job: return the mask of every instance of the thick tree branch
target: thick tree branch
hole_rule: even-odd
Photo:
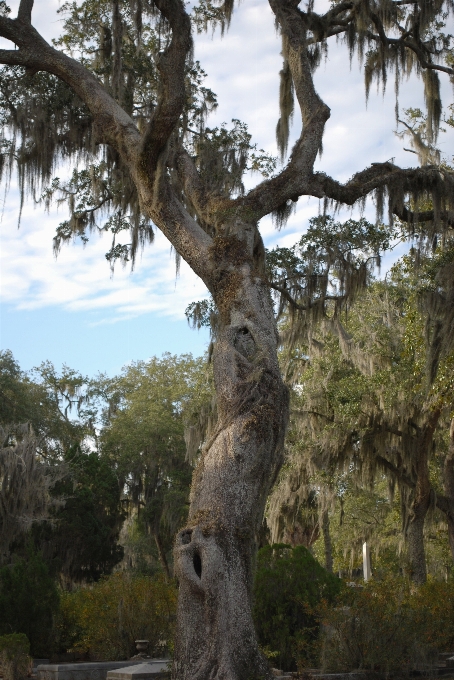
[[[207,217],[209,212],[209,198],[205,191],[196,167],[189,153],[181,146],[176,154],[177,169],[179,177],[187,197],[189,198],[197,213],[202,218]]]
[[[172,38],[169,46],[160,56],[157,66],[161,77],[161,91],[157,105],[144,136],[141,151],[141,161],[146,172],[153,175],[156,171],[161,154],[166,148],[182,113],[186,101],[185,80],[185,70],[186,60],[192,47],[191,24],[182,0],[154,0],[155,4],[163,16],[169,23],[172,31]]]
[[[309,21],[308,16],[299,10],[296,3],[291,0],[268,0],[271,8],[281,29],[284,55],[288,62],[292,77],[295,92],[302,116],[302,132],[294,147],[287,167],[276,177],[262,183],[248,194],[245,198],[237,200],[250,211],[252,211],[256,219],[274,211],[292,197],[297,197],[305,193],[305,188],[308,178],[312,175],[314,163],[321,147],[325,124],[330,115],[330,109],[321,99],[315,89],[307,50],[308,42],[307,34]]]
[[[400,470],[392,463],[381,455],[376,455],[376,461],[384,468],[388,470],[402,483],[410,488],[414,489],[416,486],[415,482],[407,475]]]
[[[34,0],[21,0],[20,3],[18,13],[18,20],[22,21],[26,23],[31,24],[32,11],[34,3]]]
[[[190,215],[176,195],[175,191],[168,181],[161,182],[159,186],[159,196],[149,190],[149,185],[138,176],[137,182],[142,208],[150,217],[168,239],[179,254],[205,283],[211,291],[211,281],[212,267],[210,257],[210,248],[212,244],[212,239]]]
[[[27,20],[32,2],[24,0],[21,5],[22,18],[12,19],[0,16],[0,36],[16,44],[19,49],[14,51],[8,50],[0,50],[0,63],[23,66],[36,71],[41,70],[57,76],[71,87],[86,105],[91,112],[99,140],[112,145],[120,154],[128,166],[137,156],[140,140],[140,134],[133,121],[108,93],[96,77],[77,61],[50,46]]]
[[[18,50],[12,50],[0,49],[0,64],[8,65],[13,66],[22,66],[26,67],[29,66],[29,59],[23,54]]]
[[[173,28],[177,29],[170,47],[161,58],[163,85],[162,95],[155,114],[146,134],[144,144],[138,130],[132,119],[107,92],[97,78],[78,62],[50,46],[27,20],[32,4],[30,0],[23,0],[21,6],[22,18],[12,19],[0,17],[0,35],[16,44],[19,50],[0,50],[0,63],[23,66],[35,70],[43,70],[56,76],[65,81],[87,106],[91,113],[98,140],[115,148],[130,171],[137,187],[143,209],[168,238],[177,251],[199,275],[207,274],[207,249],[211,243],[211,239],[190,216],[176,197],[166,177],[165,158],[163,170],[158,178],[150,171],[150,164],[144,167],[143,161],[153,158],[155,169],[160,154],[166,146],[178,120],[184,101],[184,78],[181,84],[181,71],[184,67],[187,51],[180,57],[175,54],[181,47],[181,36],[179,32],[182,24],[186,42],[191,46],[190,35],[190,23],[181,0],[166,1],[156,0],[156,4]],[[171,72],[177,58],[180,92],[176,94],[172,91],[175,75]],[[177,10],[178,15],[175,21],[171,13]]]
[[[172,33],[171,41],[167,49],[161,54],[158,64],[161,80],[161,89],[156,107],[142,140],[139,161],[134,171],[134,175],[141,199],[141,204],[148,214],[170,241],[177,251],[209,287],[211,271],[209,263],[209,248],[212,242],[211,238],[191,216],[184,207],[171,183],[167,173],[167,164],[172,136],[176,129],[186,101],[185,78],[186,60],[192,48],[191,24],[182,0],[154,0],[156,6],[170,26]],[[194,187],[195,178],[188,178],[188,186]]]
[[[454,196],[454,173],[434,166],[428,166],[417,168],[402,169],[390,162],[373,164],[368,168],[355,174],[347,183],[342,184],[323,173],[315,173],[310,180],[307,193],[312,196],[320,198],[327,198],[342,204],[353,205],[359,200],[367,196],[378,189],[387,189],[398,186],[400,196],[417,194],[424,185],[428,191],[435,189],[442,193],[450,203]],[[411,215],[400,202],[390,206],[393,213],[402,219],[404,215]],[[425,211],[419,221],[426,221],[433,218],[433,211]],[[445,212],[442,217],[452,220],[451,212]]]

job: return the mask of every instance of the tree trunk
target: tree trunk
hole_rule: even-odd
[[[439,507],[445,512],[448,525],[448,535],[451,554],[454,563],[454,417],[451,421],[450,432],[450,441],[449,450],[444,463],[444,469],[443,480],[444,484],[445,498],[441,499],[442,503],[438,503]]]
[[[220,322],[213,354],[213,363],[219,418],[216,431],[205,446],[193,477],[188,525],[177,536],[175,547],[175,568],[179,583],[178,617],[174,667],[174,676],[180,680],[248,680],[271,677],[268,664],[258,648],[251,612],[251,595],[255,553],[267,496],[282,463],[284,435],[288,417],[288,392],[282,381],[277,358],[277,335],[272,304],[267,287],[251,261],[246,261],[247,244],[233,236],[216,238],[213,253],[219,273],[212,292],[219,311]]]
[[[158,532],[154,532],[153,534],[158,553],[158,558],[165,573],[167,580],[171,578],[170,570],[164,548],[163,547],[161,539]]]
[[[433,492],[430,481],[429,468],[428,464],[430,451],[432,445],[434,432],[440,416],[440,409],[429,412],[425,425],[418,430],[415,457],[413,463],[413,470],[415,478],[415,487],[412,493],[412,500],[406,534],[412,581],[417,585],[425,583],[427,579],[424,540],[424,522],[431,503]]]
[[[407,538],[408,552],[411,568],[411,578],[414,583],[418,585],[425,583],[427,579],[427,575],[424,542],[424,524],[426,512],[412,518],[409,523],[407,530]]]
[[[324,542],[325,560],[325,567],[328,572],[333,573],[333,563],[332,546],[332,542],[330,532],[330,522],[328,512],[324,510],[322,518],[322,529]]]

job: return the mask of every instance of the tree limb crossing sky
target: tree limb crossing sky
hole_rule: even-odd
[[[0,344],[2,349],[11,349],[23,368],[28,369],[49,358],[58,368],[63,362],[90,375],[100,371],[114,374],[127,362],[159,355],[163,352],[202,354],[208,342],[208,333],[189,330],[184,314],[186,305],[207,295],[204,286],[183,262],[177,279],[169,243],[158,233],[153,245],[146,247],[133,272],[118,265],[112,278],[105,254],[110,245],[107,238],[93,237],[85,248],[78,244],[64,247],[56,261],[52,252],[52,239],[58,224],[67,217],[64,208],[47,214],[29,198],[24,208],[20,230],[17,226],[19,200],[13,176],[10,191],[6,194],[0,231],[1,285]],[[280,41],[274,28],[274,20],[266,0],[244,0],[234,15],[230,29],[222,39],[219,33],[195,36],[195,55],[208,75],[206,83],[218,96],[219,108],[207,123],[212,126],[237,118],[246,122],[257,146],[277,156],[275,129],[278,117],[279,72],[281,68]],[[324,139],[324,152],[317,166],[342,182],[372,162],[383,162],[392,158],[396,164],[405,167],[415,164],[416,157],[403,150],[404,144],[396,135],[394,87],[392,75],[386,94],[373,90],[366,107],[363,75],[356,61],[350,65],[347,47],[330,38],[328,59],[320,67],[315,77],[316,87],[331,111]],[[319,214],[318,200],[300,199],[295,213],[291,217],[285,230],[277,233],[268,217],[262,221],[261,230],[267,247],[291,245],[306,228],[309,217]],[[58,0],[36,0],[32,23],[48,40],[59,35],[61,26]],[[401,111],[408,107],[423,107],[423,83],[413,77],[402,85],[399,101]],[[440,135],[440,148],[448,159],[454,154],[453,131]],[[454,99],[449,78],[441,74],[443,105],[448,106]],[[293,123],[293,138],[299,133],[300,119],[296,113]],[[260,176],[249,176],[246,181],[248,187],[259,181]],[[370,200],[365,215],[373,218],[374,210]],[[67,176],[68,168],[59,168],[59,177]],[[17,1],[10,3],[14,16],[17,10]],[[339,218],[350,216],[350,212],[343,212]]]

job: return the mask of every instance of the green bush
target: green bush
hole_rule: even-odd
[[[49,572],[47,565],[39,554],[29,551],[27,557],[20,559],[14,564],[0,568],[0,635],[4,635],[12,632],[25,634],[30,642],[31,652],[34,656],[45,657],[52,651],[53,637],[53,625],[54,617],[58,610],[59,598],[57,587]]]
[[[454,583],[436,582],[428,583],[417,589],[405,579],[394,578],[387,580],[370,582],[359,588],[348,588],[342,593],[334,607],[322,602],[319,608],[319,619],[322,624],[321,649],[321,663],[324,670],[330,672],[343,672],[358,669],[373,671],[385,676],[406,676],[416,668],[433,664],[440,651],[451,651],[454,640]]]
[[[176,607],[176,587],[174,582],[168,582],[162,576],[154,577],[118,572],[92,586],[71,592],[62,593],[60,615],[58,624],[59,646],[62,651],[74,651],[88,655],[91,659],[116,660],[129,659],[135,652],[135,639],[146,639],[150,641],[150,652],[155,655],[160,655],[173,647],[173,641]]]
[[[21,633],[0,636],[0,658],[3,674],[3,680],[21,680],[27,676],[31,666],[31,659],[29,655],[30,649],[30,644],[26,636]]]
[[[318,636],[318,623],[311,610],[324,598],[329,602],[340,592],[341,581],[323,568],[305,547],[301,546],[294,548],[279,544],[262,548],[258,554],[254,590],[254,605],[253,612],[257,634],[262,647],[273,652],[278,652],[273,663],[285,670],[295,670],[297,662],[298,652],[305,640],[309,645]]]

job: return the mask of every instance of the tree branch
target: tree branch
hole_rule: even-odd
[[[275,290],[281,294],[291,307],[300,311],[306,311],[314,307],[319,303],[323,301],[332,301],[339,302],[345,299],[345,295],[335,296],[337,295],[327,295],[322,298],[320,298],[315,301],[309,300],[307,304],[303,305],[297,302],[290,294],[287,289],[274,282],[268,280],[267,283],[269,287]]]
[[[186,99],[185,82],[185,66],[187,57],[192,47],[191,26],[190,19],[185,10],[183,0],[154,0],[155,4],[165,19],[169,22],[172,32],[172,38],[169,46],[160,56],[157,67],[161,77],[161,91],[157,105],[143,138],[141,153],[141,161],[147,172],[153,175],[156,171],[161,153],[166,149],[169,139],[175,128],[182,113]]]
[[[399,38],[389,38],[386,34],[382,22],[375,13],[371,12],[370,16],[376,28],[378,35],[368,32],[367,37],[371,40],[381,43],[386,46],[402,46],[414,52],[422,68],[441,71],[450,75],[454,75],[454,69],[436,64],[428,60],[422,43],[419,44],[415,39],[411,40],[406,39],[414,30],[407,32]]]
[[[400,198],[406,195],[418,194],[421,190],[421,186],[426,186],[428,190],[434,189],[441,190],[445,198],[451,203],[454,197],[454,173],[434,166],[426,166],[418,168],[401,169],[390,162],[373,164],[368,168],[355,174],[347,183],[342,184],[323,173],[315,173],[310,180],[307,193],[312,196],[320,198],[328,198],[347,205],[353,205],[360,199],[368,195],[377,189],[386,189],[393,186],[398,187]],[[400,201],[391,205],[390,208],[395,215],[399,217],[409,213]],[[419,221],[426,221],[434,217],[434,211],[425,211]],[[452,220],[451,211],[446,211],[443,216]]]
[[[28,24],[31,24],[32,11],[34,3],[34,0],[21,0],[18,11],[18,20]]]
[[[330,116],[330,109],[321,99],[315,89],[307,50],[308,42],[307,35],[309,20],[308,15],[298,10],[297,3],[290,0],[269,0],[270,6],[281,29],[283,42],[283,53],[288,62],[302,118],[302,132],[292,151],[287,167],[276,177],[262,183],[237,202],[253,213],[256,220],[276,210],[291,197],[297,197],[306,193],[305,189],[308,179],[312,174],[315,161],[321,147],[325,124]]]
[[[417,486],[416,485],[411,478],[400,470],[392,463],[382,456],[377,454],[376,459],[379,464],[386,469],[392,472],[395,477],[401,482],[407,486],[413,489]]]
[[[0,35],[18,46],[19,50],[0,50],[0,63],[23,66],[36,71],[41,70],[56,76],[68,84],[87,106],[93,117],[94,124],[100,141],[111,144],[121,155],[126,164],[130,164],[137,155],[140,139],[140,134],[133,121],[108,93],[98,79],[80,63],[50,46],[27,20],[32,6],[31,0],[22,0],[20,7],[23,16],[13,19],[0,16]]]
[[[109,144],[117,150],[136,183],[142,208],[168,238],[176,250],[206,282],[208,250],[212,240],[189,215],[171,188],[167,178],[164,157],[163,171],[156,176],[157,164],[179,119],[184,102],[184,66],[187,53],[192,44],[190,36],[190,21],[185,12],[182,0],[156,0],[156,4],[175,32],[170,47],[161,57],[160,67],[163,79],[163,87],[161,97],[143,141],[139,132],[132,119],[108,93],[98,79],[80,63],[50,46],[27,20],[32,4],[31,0],[22,0],[21,6],[22,18],[12,19],[0,16],[0,35],[16,44],[20,49],[0,51],[0,63],[23,66],[36,70],[43,70],[56,76],[68,84],[87,106],[91,113],[98,140]],[[186,41],[183,56],[179,55],[181,40]]]
[[[186,101],[185,76],[186,60],[192,48],[191,23],[182,0],[153,0],[156,6],[170,26],[172,33],[170,44],[160,56],[157,66],[161,77],[161,89],[157,105],[143,137],[135,177],[141,199],[141,204],[153,220],[170,241],[178,252],[209,287],[211,273],[209,254],[212,239],[190,215],[181,202],[167,175],[167,162],[171,144],[171,139],[176,129]],[[193,171],[187,179],[187,185],[192,191],[192,198],[195,197],[196,180]],[[199,196],[199,200],[203,203],[203,197]],[[188,165],[186,158],[186,170]]]
[[[176,154],[176,159],[177,171],[185,192],[200,217],[206,217],[209,210],[209,199],[205,191],[196,167],[189,153],[181,146]]]

